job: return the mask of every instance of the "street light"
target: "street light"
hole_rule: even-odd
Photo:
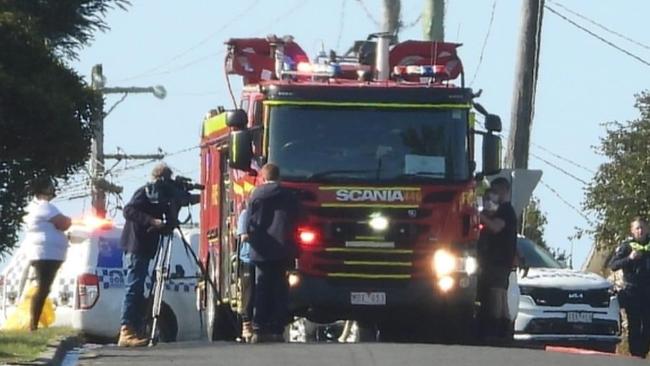
[[[91,199],[94,212],[99,217],[105,217],[106,213],[106,198],[105,193],[106,187],[116,190],[122,188],[112,185],[106,185],[107,182],[103,179],[104,173],[104,159],[112,157],[109,155],[105,155],[103,151],[103,130],[104,118],[119,102],[110,109],[108,113],[104,113],[103,95],[119,93],[124,95],[123,100],[128,94],[135,93],[147,93],[152,94],[157,98],[162,100],[166,97],[167,93],[165,88],[160,85],[145,87],[106,87],[107,80],[103,73],[103,68],[100,63],[92,67],[91,76],[91,88],[97,91],[102,95],[101,102],[101,112],[99,116],[95,121],[93,128],[93,136],[91,147]],[[161,159],[163,155],[159,154],[130,156],[122,154],[124,158],[145,158],[149,159],[156,158]]]

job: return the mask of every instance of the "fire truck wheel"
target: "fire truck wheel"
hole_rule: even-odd
[[[220,304],[219,297],[212,285],[206,282],[206,292],[207,302],[205,312],[205,323],[207,335],[209,341],[228,340],[235,340],[236,336],[235,327],[236,318],[230,309],[225,304]],[[209,271],[208,275],[212,277],[212,266],[208,264]]]
[[[377,328],[375,324],[362,322],[358,322],[358,342],[377,342],[377,332],[378,334]]]

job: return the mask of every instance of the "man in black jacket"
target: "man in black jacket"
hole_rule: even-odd
[[[120,334],[117,346],[128,347],[145,346],[149,341],[138,336],[138,331],[143,326],[144,288],[150,261],[154,257],[159,244],[161,231],[165,226],[163,219],[168,218],[169,202],[159,197],[160,191],[155,188],[160,182],[171,180],[172,170],[166,164],[159,164],[152,171],[152,182],[138,189],[129,202],[123,209],[123,214],[126,220],[121,237],[121,244],[125,252],[125,258],[127,266],[127,274],[125,280],[125,294],[122,309]]]
[[[492,192],[496,194],[498,206],[495,212],[491,214],[485,211],[480,213],[480,220],[484,227],[481,233],[481,243],[485,246],[482,273],[483,286],[485,286],[484,303],[485,326],[483,335],[487,338],[505,338],[510,336],[510,325],[507,290],[509,285],[509,276],[514,263],[516,252],[517,228],[517,219],[515,211],[510,202],[510,184],[507,179],[501,177],[493,180],[490,187]]]
[[[297,256],[297,248],[294,237],[298,211],[298,202],[292,193],[279,185],[280,172],[278,166],[271,164],[266,164],[261,170],[261,176],[265,183],[256,188],[251,195],[248,206],[247,231],[251,248],[250,257],[256,268],[256,283],[254,301],[255,306],[253,321],[254,335],[251,342],[281,341],[284,328],[288,321],[288,296],[289,290],[286,272],[290,263]]]
[[[610,261],[609,266],[613,271],[622,270],[624,278],[624,288],[619,294],[619,298],[626,312],[628,320],[628,340],[630,353],[637,357],[645,358],[650,348],[650,238],[647,221],[640,217],[632,219],[630,230],[632,237],[619,245]]]

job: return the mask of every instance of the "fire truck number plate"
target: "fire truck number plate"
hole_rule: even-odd
[[[351,297],[350,297],[352,305],[386,305],[386,294],[383,292],[351,292]]]

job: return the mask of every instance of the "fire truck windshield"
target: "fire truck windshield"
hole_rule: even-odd
[[[269,138],[269,160],[281,167],[283,179],[298,181],[314,180],[335,181],[407,181],[432,180],[461,181],[469,179],[468,118],[466,109],[417,108],[365,108],[285,106],[273,106],[270,113]]]

